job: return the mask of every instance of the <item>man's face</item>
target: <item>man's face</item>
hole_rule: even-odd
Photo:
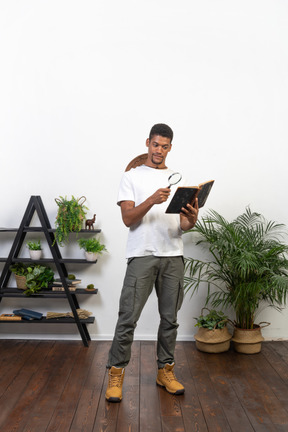
[[[167,156],[171,149],[172,145],[170,141],[170,138],[163,137],[159,135],[155,135],[150,139],[152,140],[147,139],[146,144],[148,148],[148,159],[147,161],[150,167],[151,166],[157,168],[165,168],[165,161]]]

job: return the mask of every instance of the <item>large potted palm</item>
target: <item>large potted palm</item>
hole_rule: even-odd
[[[263,338],[261,332],[261,323],[255,324],[256,315],[265,307],[270,306],[280,310],[285,305],[288,291],[288,261],[286,255],[288,251],[288,247],[283,240],[286,234],[285,226],[272,221],[267,221],[261,214],[252,212],[248,206],[245,212],[231,222],[228,221],[216,211],[211,211],[199,221],[191,231],[197,234],[196,244],[207,248],[211,256],[206,261],[187,257],[185,265],[185,277],[184,284],[186,292],[190,291],[193,295],[205,282],[207,289],[206,305],[210,304],[215,308],[220,307],[224,309],[231,308],[235,313],[233,341],[236,352],[255,353],[260,351]],[[242,332],[247,339],[242,345]]]

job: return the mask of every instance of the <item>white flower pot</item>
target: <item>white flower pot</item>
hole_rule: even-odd
[[[42,250],[29,250],[30,258],[33,260],[39,260],[41,258],[42,254]]]
[[[85,256],[87,261],[96,261],[98,256],[98,253],[89,252],[85,251]]]

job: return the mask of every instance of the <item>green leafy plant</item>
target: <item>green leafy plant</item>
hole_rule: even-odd
[[[78,241],[78,243],[81,249],[83,249],[87,252],[97,253],[100,254],[105,251],[106,251],[106,249],[105,245],[100,243],[100,241],[95,238],[86,239],[84,238],[80,238]]]
[[[88,284],[86,288],[86,289],[90,290],[94,290],[94,284]]]
[[[48,288],[49,283],[53,282],[54,278],[54,273],[49,267],[38,265],[27,266],[26,284],[27,288],[24,293],[28,296],[34,294],[38,292],[43,288]]]
[[[201,314],[198,318],[194,318],[197,322],[194,327],[201,327],[206,328],[210,330],[216,329],[220,329],[224,328],[227,324],[228,320],[228,316],[224,315],[223,311],[211,310],[207,309],[208,308],[202,308],[208,310],[209,314],[203,315],[203,311],[202,309]]]
[[[56,218],[55,224],[56,228],[55,235],[55,241],[57,241],[60,246],[62,246],[69,241],[69,234],[72,232],[79,232],[82,228],[84,218],[85,218],[87,207],[83,204],[86,199],[87,198],[83,197],[76,199],[73,195],[70,201],[65,197],[60,196],[60,198],[55,199],[58,206],[58,212]]]
[[[48,267],[37,264],[32,264],[28,266],[22,263],[16,263],[10,266],[10,270],[14,273],[20,276],[26,276],[26,285],[27,289],[23,292],[28,296],[29,296],[38,292],[43,288],[48,288],[48,285],[54,281],[54,272]]]
[[[17,262],[19,263],[15,263],[9,267],[9,270],[13,273],[19,276],[26,276],[27,272],[27,265],[21,262]]]
[[[199,288],[200,284],[204,283],[208,285],[206,301],[206,305],[210,304],[215,308],[219,307],[224,308],[232,307],[235,314],[235,325],[240,328],[247,329],[254,329],[255,319],[258,313],[265,307],[269,306],[279,310],[285,305],[288,291],[288,262],[287,257],[288,247],[283,241],[286,230],[284,225],[271,221],[267,221],[261,214],[252,212],[248,206],[245,212],[229,223],[225,218],[215,211],[210,211],[207,216],[198,221],[194,228],[190,230],[200,237],[195,244],[205,246],[210,252],[210,259],[205,261],[188,257],[185,261],[185,271],[184,286],[187,293],[190,289],[193,295]]]
[[[77,277],[73,274],[68,274],[67,278],[70,280],[75,280],[76,278]]]
[[[40,250],[42,249],[41,245],[41,241],[39,240],[37,241],[31,241],[27,242],[27,246],[29,250]]]

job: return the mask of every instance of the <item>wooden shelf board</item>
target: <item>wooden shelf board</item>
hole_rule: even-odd
[[[75,324],[75,322],[74,318],[69,317],[46,319],[46,317],[41,318],[43,319],[37,320],[39,319],[29,320],[25,320],[23,319],[19,321],[20,320],[0,320],[0,325],[1,323],[26,324],[61,324]],[[80,323],[83,324],[91,324],[95,322],[95,316],[94,318],[93,316],[86,319],[80,319]]]
[[[32,295],[28,297],[36,298],[67,298],[66,293],[65,291],[42,290],[38,293]],[[23,297],[27,298],[27,297],[24,293],[24,290],[20,290],[16,288],[12,287],[5,287],[7,288],[0,289],[0,297]],[[86,288],[79,288],[75,290],[77,291],[69,291],[72,295],[76,294],[77,295],[94,295],[98,293],[98,289],[93,290],[95,291],[89,292],[84,289]]]
[[[44,231],[43,227],[33,226],[25,226],[24,229],[25,232],[44,232]],[[2,227],[1,229],[0,227],[0,232],[16,232],[20,229],[18,228],[8,228]],[[100,233],[101,231],[101,229],[88,230],[86,229],[81,229],[79,232],[80,233]],[[51,228],[47,228],[48,232],[55,233],[56,229]],[[78,234],[78,232],[73,232],[69,233],[72,234]]]
[[[31,258],[27,257],[18,257],[16,258],[12,258],[12,262],[17,262],[36,263],[34,262],[40,263],[42,262],[43,264],[48,263],[55,263],[55,261],[52,257],[50,258],[42,258],[38,260],[32,260]],[[67,263],[88,264],[88,265],[97,263],[97,260],[93,261],[87,261],[86,259],[68,258],[60,258],[59,257],[58,262],[63,263]],[[4,258],[0,258],[0,262],[2,259]]]

